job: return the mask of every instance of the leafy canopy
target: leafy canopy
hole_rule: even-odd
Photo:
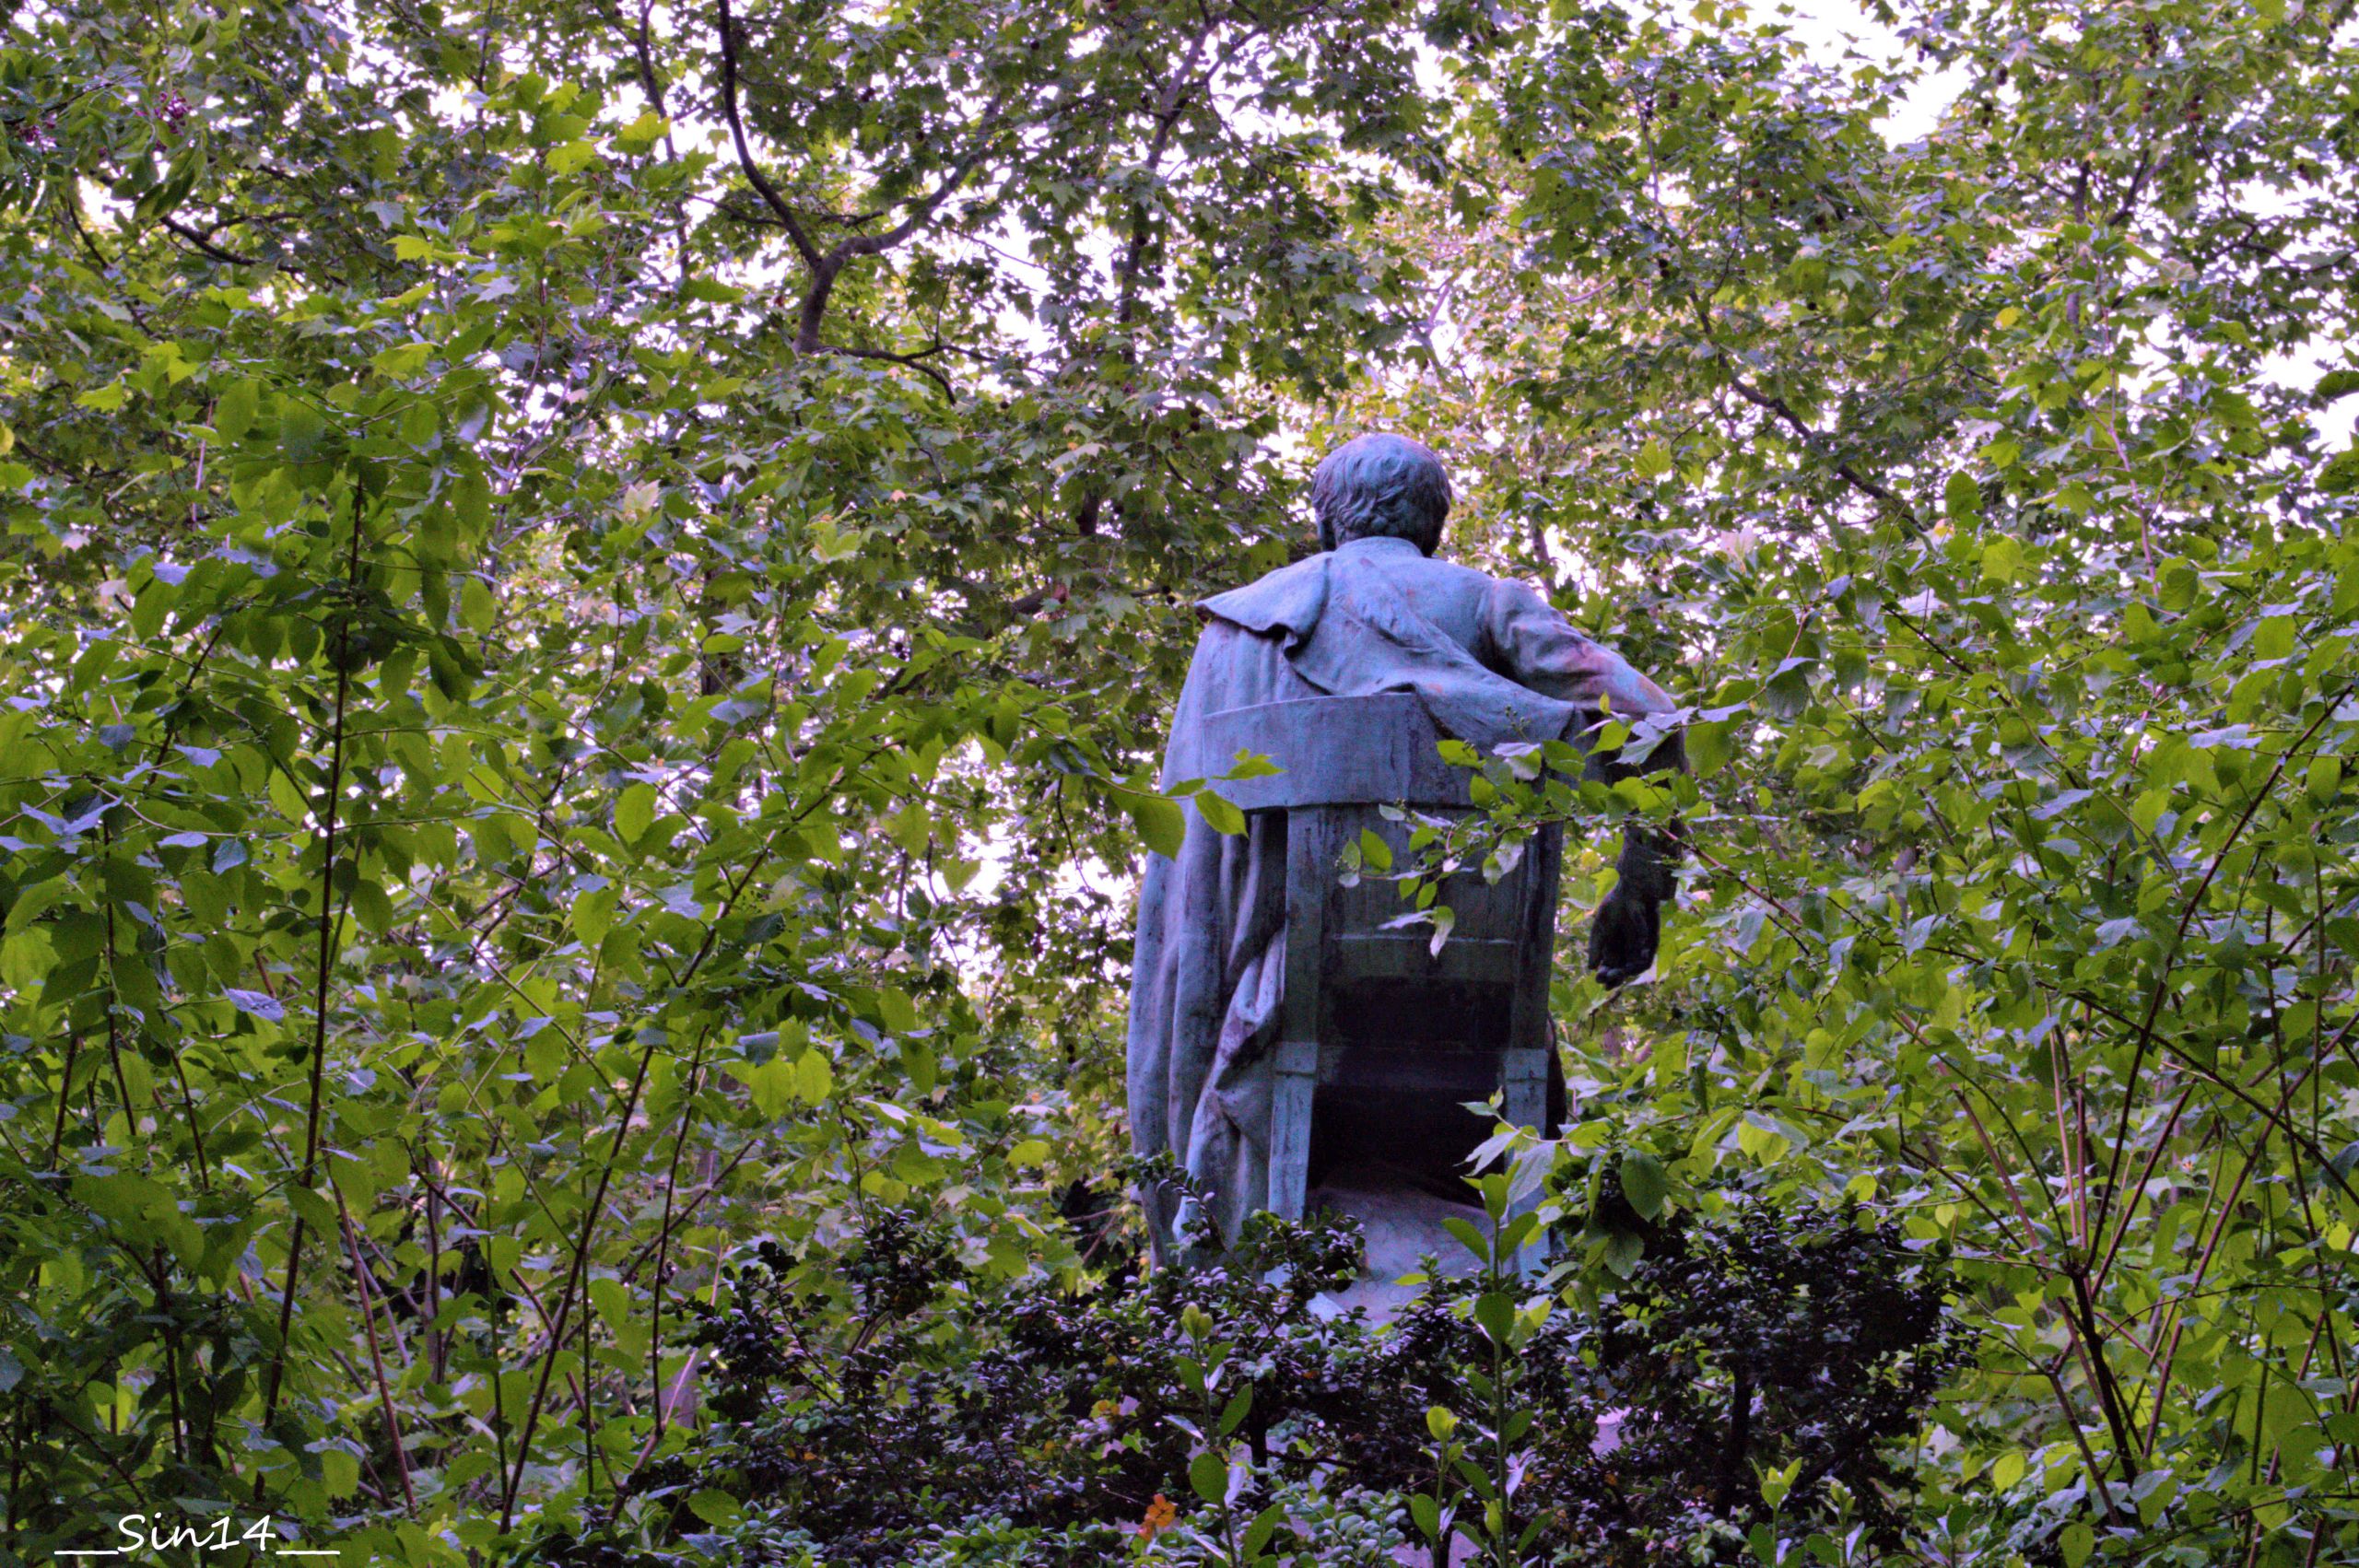
[[[2350,542],[2354,47],[2335,6],[1913,0],[1886,13],[1901,58],[1835,57],[1748,10],[1062,4],[135,7],[88,0],[11,16],[0,62],[0,1178],[7,1550],[29,1561],[161,1498],[252,1505],[384,1557],[452,1562],[524,1520],[569,1521],[686,1443],[696,1378],[680,1305],[757,1235],[824,1257],[878,1204],[926,1211],[981,1281],[1038,1282],[1095,1270],[1055,1211],[1064,1183],[1113,1169],[1129,864],[1177,820],[1147,779],[1202,595],[1309,548],[1298,456],[1369,422],[1423,434],[1460,477],[1452,550],[1531,578],[1688,701],[1698,780],[1625,796],[1687,817],[1697,852],[1655,984],[1610,1000],[1561,967],[1579,1120],[1553,1150],[1578,1292],[1636,1266],[1642,1235],[1587,1194],[1620,1176],[1649,1208],[1855,1196],[1959,1258],[1979,1356],[1938,1410],[1921,1550],[1986,1560],[2348,1561],[2359,999],[2348,809],[2359,568]],[[1895,146],[1891,114],[1954,93],[1933,129]],[[1573,810],[1507,781],[1506,819]],[[1587,908],[1605,866],[1581,852],[1567,896]]]

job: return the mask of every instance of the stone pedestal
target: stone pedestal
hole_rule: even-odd
[[[1479,1204],[1454,1201],[1433,1191],[1413,1173],[1393,1166],[1367,1164],[1342,1167],[1327,1174],[1307,1200],[1307,1209],[1349,1215],[1360,1222],[1366,1240],[1366,1269],[1357,1283],[1330,1299],[1339,1310],[1364,1308],[1371,1323],[1386,1323],[1424,1287],[1398,1283],[1402,1276],[1418,1270],[1423,1255],[1433,1253],[1442,1272],[1454,1275],[1473,1271],[1477,1261],[1444,1224],[1450,1217],[1464,1220],[1480,1231],[1487,1229],[1487,1218]]]

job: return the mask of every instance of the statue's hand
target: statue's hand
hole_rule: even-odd
[[[1646,972],[1654,963],[1659,942],[1660,924],[1657,902],[1617,886],[1600,906],[1593,919],[1588,955],[1589,968],[1608,988],[1619,987]]]

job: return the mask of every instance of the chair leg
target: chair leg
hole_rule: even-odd
[[[1508,1123],[1545,1133],[1547,1058],[1542,1050],[1508,1049],[1502,1061],[1502,1117]],[[1516,1272],[1527,1279],[1535,1278],[1545,1270],[1546,1249],[1544,1236],[1537,1235],[1517,1251]],[[1537,1193],[1520,1200],[1508,1213],[1510,1220],[1537,1207]]]
[[[1318,1065],[1318,1047],[1312,1041],[1285,1041],[1278,1046],[1271,1113],[1269,1203],[1271,1211],[1284,1220],[1302,1219],[1306,1199],[1310,1127]]]

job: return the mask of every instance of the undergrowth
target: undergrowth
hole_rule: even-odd
[[[589,1532],[541,1538],[529,1561],[627,1568],[720,1561],[761,1564],[1088,1564],[1129,1558],[1226,1563],[1391,1564],[1402,1547],[1440,1562],[1453,1537],[1473,1542],[1483,1562],[1632,1564],[1776,1560],[1783,1541],[1829,1563],[1878,1562],[1906,1542],[1914,1488],[1906,1449],[1958,1351],[1944,1269],[1861,1211],[1779,1208],[1750,1197],[1660,1227],[1627,1274],[1579,1307],[1516,1277],[1508,1262],[1521,1234],[1493,1183],[1489,1234],[1468,1227],[1472,1271],[1445,1270],[1386,1328],[1332,1305],[1361,1258],[1356,1222],[1258,1217],[1221,1265],[1185,1270],[1123,1269],[1085,1289],[987,1290],[920,1216],[886,1210],[839,1257],[759,1246],[688,1336],[711,1360],[708,1421],[698,1443],[646,1470]]]

